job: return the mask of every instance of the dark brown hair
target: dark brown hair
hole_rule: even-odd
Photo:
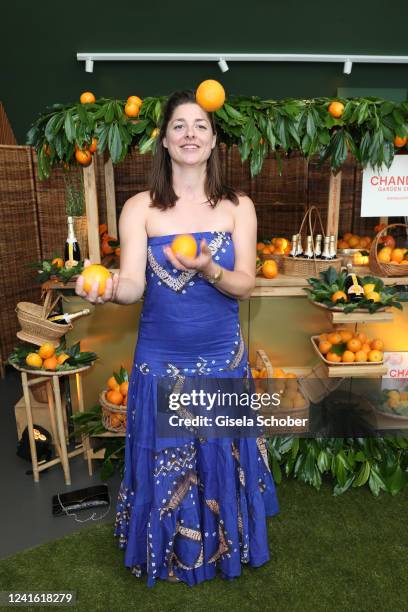
[[[178,197],[173,188],[171,159],[167,149],[163,145],[163,139],[166,134],[168,124],[175,110],[179,105],[187,103],[197,103],[194,92],[190,90],[174,92],[168,99],[163,109],[159,135],[153,160],[149,189],[152,202],[150,206],[164,210],[175,206]],[[238,195],[244,195],[243,193],[232,188],[225,184],[223,179],[219,153],[218,143],[216,143],[207,162],[207,168],[204,188],[206,196],[211,206],[215,207],[220,200],[224,198],[228,199],[235,204],[239,204]],[[214,134],[218,134],[212,113],[206,112]]]

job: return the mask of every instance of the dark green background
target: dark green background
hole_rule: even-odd
[[[343,75],[343,64],[269,63],[230,63],[230,71],[222,74],[216,63],[155,63],[117,62],[95,63],[94,74],[85,73],[84,63],[76,60],[76,52],[142,52],[247,52],[332,53],[408,55],[408,2],[399,0],[387,4],[384,0],[344,0],[340,2],[317,0],[253,0],[222,0],[162,2],[158,0],[110,1],[89,2],[74,0],[62,3],[55,0],[22,1],[2,5],[1,62],[1,98],[19,143],[24,144],[26,131],[38,112],[54,102],[75,101],[83,90],[91,90],[98,96],[124,98],[131,94],[142,96],[167,94],[176,89],[187,87],[194,88],[204,78],[216,78],[224,84],[228,94],[258,95],[270,98],[335,96],[338,87],[406,88],[408,83],[408,65],[354,64],[351,76]]]

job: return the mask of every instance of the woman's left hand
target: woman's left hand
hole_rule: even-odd
[[[212,261],[212,255],[205,239],[203,238],[200,242],[200,252],[196,257],[192,258],[176,254],[172,251],[171,247],[166,245],[163,249],[164,254],[173,266],[175,268],[179,270],[186,271],[193,269],[204,273],[210,266]]]

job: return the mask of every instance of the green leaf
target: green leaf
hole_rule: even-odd
[[[113,163],[117,163],[120,159],[122,152],[122,143],[118,126],[117,122],[115,122],[110,125],[108,139],[108,146],[111,158]]]
[[[68,142],[73,143],[75,140],[76,133],[75,131],[75,127],[72,116],[72,112],[68,111],[65,116],[64,127],[66,137],[68,141]]]
[[[372,466],[370,474],[369,481],[368,481],[370,489],[375,496],[379,496],[380,490],[386,490],[386,485],[383,480],[380,474],[377,466]]]
[[[394,472],[385,480],[387,489],[391,495],[395,495],[400,492],[407,483],[408,479],[408,476],[406,472],[402,471],[400,465],[397,465]]]
[[[361,466],[361,467],[354,481],[353,486],[354,487],[359,487],[365,485],[369,478],[370,474],[371,466],[369,461],[365,461]]]

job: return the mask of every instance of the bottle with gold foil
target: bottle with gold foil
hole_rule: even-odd
[[[65,268],[71,268],[77,265],[81,261],[81,257],[80,248],[74,232],[73,219],[70,215],[67,220],[68,224],[68,234],[65,246],[64,254],[65,264]]]
[[[352,302],[357,302],[361,300],[364,296],[364,290],[361,281],[358,276],[354,273],[352,268],[352,264],[348,263],[347,268],[348,273],[345,280],[345,291],[349,300]]]

